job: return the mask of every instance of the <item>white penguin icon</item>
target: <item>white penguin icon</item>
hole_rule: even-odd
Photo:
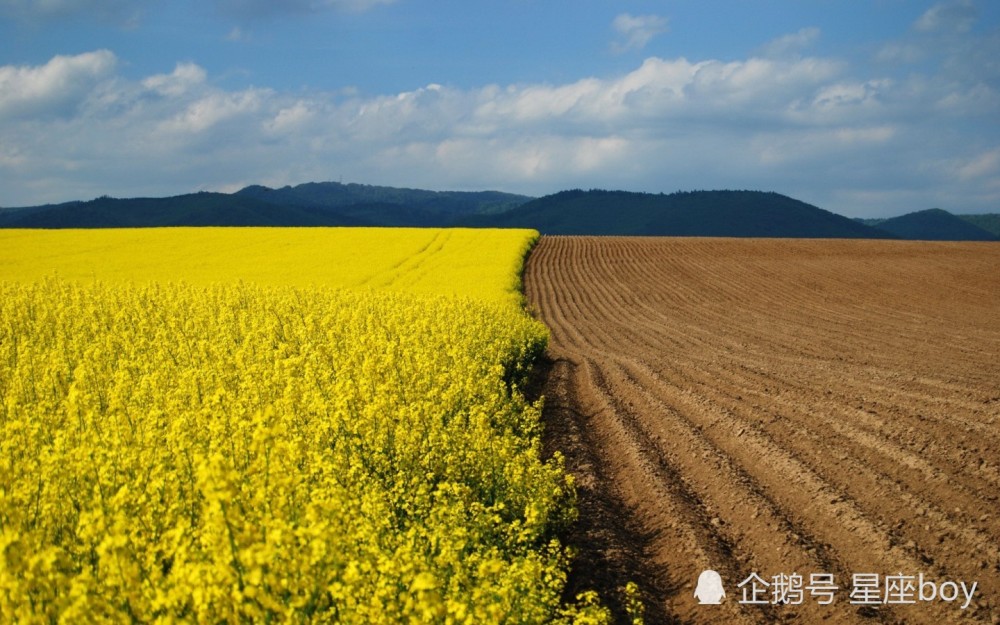
[[[722,583],[721,577],[715,570],[705,570],[700,574],[694,596],[695,598],[699,599],[699,604],[708,604],[715,605],[720,604],[721,600],[726,596]]]

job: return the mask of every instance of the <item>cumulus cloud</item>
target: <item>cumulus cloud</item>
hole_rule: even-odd
[[[106,49],[74,56],[56,56],[44,65],[35,67],[19,66],[0,66],[0,117],[17,117],[27,115],[44,118],[51,116],[69,115],[87,98],[93,94],[95,86],[108,77],[116,65],[116,57]]]
[[[626,12],[617,16],[611,25],[620,38],[611,45],[613,50],[620,53],[632,50],[642,50],[652,39],[668,30],[668,20],[664,16],[653,15],[634,16]]]
[[[813,27],[801,29],[795,33],[788,34],[777,38],[769,42],[762,47],[760,52],[762,56],[769,57],[782,57],[800,54],[809,47],[813,45],[820,37],[820,29]]]
[[[141,81],[142,86],[147,90],[156,92],[162,95],[176,97],[204,83],[206,79],[206,73],[204,69],[193,63],[179,63],[171,74],[161,74],[151,76]]]
[[[619,78],[607,80],[590,78],[563,85],[530,85],[493,94],[476,112],[480,122],[491,121],[496,127],[513,122],[525,126],[545,126],[570,123],[585,127],[594,124],[641,128],[654,133],[664,118],[682,119],[709,118],[725,112],[744,119],[762,116],[777,118],[782,117],[795,94],[819,84],[837,74],[840,64],[814,58],[787,62],[755,58],[736,62],[707,61],[693,62],[686,59],[662,59],[653,57],[645,60],[639,68]]]
[[[625,74],[554,84],[488,85],[467,89],[432,84],[395,94],[364,96],[353,93],[284,92],[261,88],[223,89],[197,63],[179,63],[171,70],[130,81],[119,74],[113,53],[96,51],[28,67],[0,66],[0,205],[11,206],[92,197],[106,193],[118,196],[164,195],[200,189],[232,190],[253,182],[272,186],[333,179],[428,188],[501,189],[539,195],[570,187],[604,187],[654,191],[699,188],[760,188],[780,191],[847,214],[872,215],[936,205],[963,210],[977,206],[949,206],[931,193],[934,189],[971,202],[985,202],[985,185],[996,183],[1000,138],[984,124],[956,125],[957,114],[988,117],[998,94],[988,85],[930,80],[855,76],[844,62],[833,59],[791,56],[730,61],[650,57]],[[893,204],[919,196],[926,200],[906,206]]]
[[[892,88],[892,81],[887,79],[862,82],[843,82],[831,84],[818,90],[811,103],[810,110],[821,111],[828,115],[837,111],[849,110],[851,115],[857,115],[860,109],[877,106],[879,102],[879,95]]]
[[[978,12],[972,0],[952,0],[934,5],[924,13],[914,24],[914,29],[919,32],[930,33],[963,34],[970,31],[978,16]]]

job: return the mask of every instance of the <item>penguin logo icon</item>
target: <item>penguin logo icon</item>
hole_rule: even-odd
[[[700,574],[694,596],[699,600],[699,604],[706,605],[718,605],[726,595],[722,583],[720,575],[715,570],[705,570]]]

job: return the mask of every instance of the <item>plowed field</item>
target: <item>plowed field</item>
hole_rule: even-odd
[[[1000,245],[959,243],[641,238],[543,237],[528,261],[524,287],[537,314],[551,329],[545,422],[548,451],[561,450],[579,486],[581,519],[570,538],[580,552],[571,584],[610,591],[631,579],[641,584],[649,622],[733,623],[796,622],[869,623],[1000,622]],[[770,583],[780,574],[831,574],[839,588],[828,606],[804,588],[801,605],[774,603],[773,587],[765,587],[765,605],[744,605],[740,583],[753,573]],[[727,596],[720,605],[700,605],[693,596],[699,574],[708,568],[720,573]],[[929,581],[949,596],[960,582],[977,584],[972,601],[929,599]],[[863,605],[856,574],[878,574],[878,588]]]

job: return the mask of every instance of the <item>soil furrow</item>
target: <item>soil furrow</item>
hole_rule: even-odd
[[[895,242],[636,238],[543,237],[526,263],[525,290],[532,308],[552,330],[545,422],[547,451],[562,451],[580,486],[581,520],[569,539],[581,552],[571,578],[571,591],[598,586],[621,617],[614,589],[631,579],[641,584],[650,622],[730,623],[807,622],[1000,622],[1000,521],[995,513],[1000,496],[1000,281],[1000,245]],[[791,573],[833,573],[839,588],[830,606],[806,592],[801,605],[744,605],[738,582],[755,572],[765,580]],[[936,582],[977,583],[972,599],[926,601],[906,592],[919,574]],[[703,606],[693,597],[699,572],[711,568],[721,574],[727,595],[720,606]],[[879,586],[879,601],[867,606],[852,602],[855,574],[878,573],[885,586]]]

